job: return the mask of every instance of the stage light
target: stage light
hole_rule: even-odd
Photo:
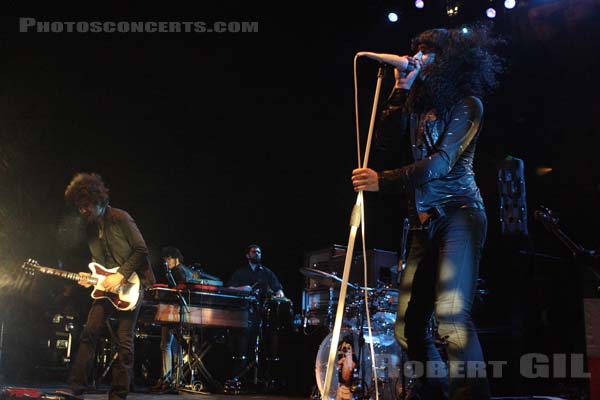
[[[392,12],[391,12],[389,13],[388,14],[388,20],[391,22],[397,22],[398,20],[398,15],[396,13]]]
[[[450,17],[456,16],[458,14],[459,10],[459,7],[460,6],[456,5],[452,7],[447,7],[447,15]]]
[[[546,175],[552,172],[553,172],[553,168],[548,166],[537,166],[535,170],[536,175],[541,176]]]
[[[493,8],[491,7],[486,10],[486,16],[491,19],[495,18],[496,16],[496,10]]]
[[[463,34],[468,34],[469,32],[468,28],[467,27],[463,27],[461,30]]]
[[[516,1],[514,0],[505,0],[504,3],[504,7],[508,9],[511,9],[515,7],[516,3]]]
[[[424,8],[424,1],[422,0],[416,0],[415,3],[414,2],[416,8],[420,9]]]

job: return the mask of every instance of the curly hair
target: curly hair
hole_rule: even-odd
[[[95,205],[106,206],[109,200],[109,189],[107,188],[100,175],[93,173],[76,173],[65,190],[65,200],[71,204],[77,207],[87,203],[90,203]]]
[[[421,73],[424,79],[417,79],[408,97],[407,105],[410,112],[423,112],[433,109],[442,114],[449,111],[455,103],[468,96],[486,97],[498,86],[498,75],[504,71],[504,62],[501,57],[493,53],[492,49],[499,44],[504,43],[502,39],[492,37],[489,25],[478,24],[473,26],[456,29],[433,29],[422,32],[410,42],[415,53],[422,46],[433,51],[435,55],[435,61],[424,67]]]
[[[162,258],[170,257],[179,259],[179,261],[183,263],[184,259],[184,257],[179,249],[175,247],[171,246],[167,246],[162,248],[161,252],[162,256]]]

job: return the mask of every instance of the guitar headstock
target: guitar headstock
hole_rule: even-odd
[[[29,259],[23,263],[21,267],[24,271],[26,274],[31,275],[33,276],[39,268],[39,264],[36,260],[32,259]]]
[[[558,228],[559,222],[559,218],[553,214],[552,210],[551,210],[544,206],[540,206],[540,208],[534,212],[534,219],[540,222],[544,225],[546,229],[551,230]]]

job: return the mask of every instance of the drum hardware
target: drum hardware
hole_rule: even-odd
[[[256,388],[262,387],[262,391],[269,391],[277,386],[276,371],[274,365],[281,361],[279,354],[278,344],[279,336],[295,331],[299,321],[299,317],[294,315],[293,303],[289,298],[272,296],[260,301],[255,301],[255,334],[252,338],[250,354],[231,358],[250,360],[239,373],[226,381],[223,388],[225,393],[232,394],[239,394],[245,389],[243,383],[244,377],[252,374],[248,382]]]
[[[400,371],[402,363],[403,352],[395,340],[389,341],[385,339],[386,333],[380,331],[377,323],[373,323],[372,337],[368,337],[368,332],[363,328],[357,329],[343,328],[339,342],[342,346],[345,341],[351,341],[354,348],[358,371],[353,374],[352,381],[348,384],[340,384],[340,369],[338,365],[338,373],[334,374],[326,400],[330,400],[350,395],[352,399],[368,399],[373,398],[375,385],[378,385],[379,392],[382,399],[395,399],[402,391],[402,385],[400,381]],[[323,388],[328,358],[328,354],[331,344],[332,332],[323,341],[318,350],[315,368],[316,382],[320,392]],[[378,382],[371,382],[372,370],[372,362],[371,355],[367,345],[372,341],[375,349],[374,359],[378,377]]]
[[[399,293],[397,288],[381,285],[376,288],[362,287],[353,283],[352,290],[347,294],[341,335],[339,342],[341,347],[344,343],[344,337],[352,337],[357,366],[357,370],[351,381],[345,384],[340,383],[340,367],[333,378],[327,400],[339,398],[364,399],[375,398],[375,384],[382,399],[396,399],[411,381],[401,379],[400,374],[404,354],[396,340],[394,331]],[[328,287],[305,289],[303,299],[304,326],[327,326],[330,332],[320,345],[315,368],[317,388],[310,399],[321,399],[320,392],[323,390],[329,352],[332,340],[331,325],[333,321],[333,309],[337,303],[336,294],[340,293],[335,289],[339,282],[338,278],[327,273],[314,270],[300,272],[316,278],[321,277],[321,282],[332,284]],[[377,382],[372,382],[372,356],[368,349],[373,344],[375,368],[377,372]],[[365,300],[369,307],[372,333],[369,337],[366,323]]]
[[[307,327],[326,327],[330,332],[333,328],[334,318],[334,312],[339,299],[339,288],[342,281],[337,275],[312,268],[300,268],[300,272],[307,277],[308,277],[322,286],[308,288],[303,291],[302,307],[303,311],[303,328],[304,334],[309,334]],[[363,287],[348,282],[348,288],[352,289],[354,294],[368,292],[372,291],[372,289]]]
[[[300,268],[300,272],[307,277],[311,278],[316,281],[325,286],[339,288],[342,282],[342,279],[335,275],[327,272],[316,269],[310,268]],[[352,289],[357,289],[358,287],[352,283],[348,283],[348,287]]]

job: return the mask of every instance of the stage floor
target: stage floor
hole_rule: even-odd
[[[282,400],[295,400],[309,398],[304,397],[270,394],[241,394],[237,395],[227,394],[218,394],[195,392],[180,391],[179,393],[166,393],[162,394],[150,393],[140,391],[130,393],[127,398],[129,400],[202,400],[219,400],[242,399],[246,400],[257,399]],[[50,385],[46,384],[42,385],[19,385],[1,384],[0,391],[2,400],[11,399],[28,398],[32,399],[36,397],[24,396],[18,396],[7,395],[14,392],[9,389],[18,389],[25,388],[36,389],[43,395],[48,396],[45,398],[51,398],[55,390],[66,387],[63,385]],[[108,388],[103,388],[95,393],[87,393],[82,397],[86,400],[106,400],[108,396]],[[65,400],[71,399],[66,396]]]
[[[235,399],[240,400],[257,400],[261,399],[272,400],[289,400],[310,399],[312,396],[295,396],[268,394],[241,394],[237,395],[204,393],[181,391],[178,393],[168,393],[162,394],[146,393],[141,391],[135,392],[131,392],[128,396],[128,400],[231,400]],[[32,400],[37,399],[72,400],[72,398],[62,396],[53,398],[52,394],[57,389],[64,388],[64,385],[50,385],[46,384],[37,386],[33,385],[16,385],[0,384],[0,400],[8,400],[27,399]],[[584,397],[567,397],[569,398],[546,396],[538,396],[530,395],[528,396],[517,396],[493,397],[489,400],[577,400],[584,399]],[[46,397],[14,395],[14,390],[10,396],[7,392],[12,389],[22,389],[25,388],[36,389]],[[107,400],[107,388],[103,388],[95,393],[87,393],[83,396],[85,400]]]

